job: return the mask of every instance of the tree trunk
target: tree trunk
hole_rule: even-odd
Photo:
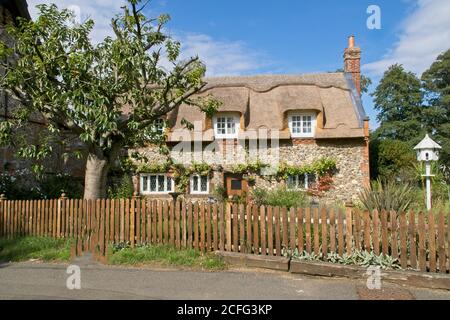
[[[89,153],[87,159],[85,176],[84,199],[93,199],[106,198],[107,175],[109,170],[110,164],[108,158],[98,154],[94,153]]]

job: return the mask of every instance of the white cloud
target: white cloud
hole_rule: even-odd
[[[202,61],[207,65],[207,76],[230,75],[237,75],[248,74],[257,72],[268,65],[268,62],[264,55],[253,49],[250,49],[243,41],[219,41],[208,35],[188,32],[174,32],[175,36],[182,44],[182,53],[181,57],[185,59],[189,57],[198,55]],[[120,12],[120,7],[124,5],[125,1],[97,0],[61,0],[56,2],[59,8],[71,8],[76,5],[79,9],[82,21],[89,17],[94,20],[95,26],[91,36],[95,44],[101,41],[108,35],[112,36],[110,24],[111,19],[116,13]],[[37,12],[35,5],[44,2],[41,0],[28,0],[29,8],[32,19],[37,17]],[[166,0],[161,0],[159,4],[163,5]]]
[[[207,35],[188,33],[178,37],[182,45],[182,58],[198,55],[202,61],[206,64],[208,76],[235,75],[240,75],[254,73],[260,70],[269,63],[262,53],[249,48],[243,41],[218,41]]]
[[[407,70],[413,71],[419,75],[427,69],[440,53],[450,48],[450,20],[449,16],[450,8],[450,1],[446,0],[417,0],[417,4],[415,9],[412,13],[402,24],[402,31],[397,42],[382,59],[371,63],[365,64],[362,69],[372,76],[380,76],[391,65],[397,63],[403,64]]]

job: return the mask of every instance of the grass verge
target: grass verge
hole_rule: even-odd
[[[133,248],[117,246],[110,246],[108,250],[108,260],[111,264],[122,265],[133,265],[153,263],[164,265],[178,266],[198,268],[213,270],[222,270],[226,268],[226,264],[221,258],[211,254],[205,254],[193,249],[178,249],[169,245],[144,245]]]
[[[70,254],[71,240],[67,239],[56,239],[48,237],[39,237],[25,236],[27,237],[22,237],[10,239],[0,239],[0,261],[6,262],[13,261],[11,262],[25,261],[31,259],[37,259],[48,262],[49,261],[70,261]]]

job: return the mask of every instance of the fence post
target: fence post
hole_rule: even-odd
[[[353,230],[352,232],[353,223],[353,219],[352,217],[354,205],[352,201],[348,201],[345,203],[346,211],[346,247],[347,255],[351,255],[352,253],[352,244],[353,246],[352,240],[352,236]]]
[[[61,220],[62,212],[66,198],[66,194],[64,193],[63,192],[58,200],[57,217],[57,232],[56,237],[59,238],[61,237]]]
[[[5,194],[1,194],[0,197],[0,221],[3,223],[0,223],[0,234],[2,237],[6,235],[6,222],[7,224],[6,217],[6,212],[5,208],[6,202],[6,198]]]

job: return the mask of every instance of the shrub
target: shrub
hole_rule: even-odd
[[[261,188],[253,188],[252,193],[253,201],[258,205],[265,205],[285,207],[289,208],[294,207],[301,207],[305,206],[309,204],[309,199],[307,195],[303,192],[296,190],[290,190],[283,187],[273,190],[268,190]]]
[[[112,186],[108,187],[108,197],[110,198],[121,199],[130,198],[133,196],[134,188],[131,176],[127,174],[124,174],[119,181],[115,183],[113,181]]]
[[[400,212],[408,209],[413,202],[415,198],[414,188],[407,183],[397,183],[391,180],[387,180],[383,181],[379,179],[371,183],[371,187],[366,187],[363,191],[359,193],[359,199],[365,208],[371,211],[376,209],[379,211],[384,210],[392,210]]]

